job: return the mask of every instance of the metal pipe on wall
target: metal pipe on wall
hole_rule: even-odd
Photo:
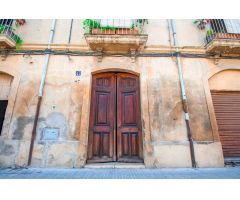
[[[176,35],[176,27],[175,20],[171,19],[170,22],[170,26],[172,30],[173,38],[173,44],[176,50],[176,56],[180,82],[181,91],[182,99],[184,114],[187,130],[187,134],[189,142],[191,159],[192,163],[192,167],[195,168],[197,167],[196,162],[194,148],[192,136],[192,132],[190,127],[189,116],[187,100],[185,86],[183,75],[181,62],[179,52],[177,40]]]
[[[50,55],[50,51],[47,51],[42,72],[42,76],[40,85],[38,95],[38,99],[34,121],[32,133],[30,144],[29,154],[28,159],[28,167],[31,163],[33,150],[34,144],[34,143],[36,136],[37,123],[38,121],[41,104],[42,101],[43,91],[45,83],[46,76],[49,62]],[[56,23],[56,19],[53,19],[52,22],[49,39],[48,43],[47,50],[50,50],[54,35],[55,31]]]
[[[72,33],[73,21],[73,19],[71,19],[70,27],[68,41],[68,45],[70,45]]]

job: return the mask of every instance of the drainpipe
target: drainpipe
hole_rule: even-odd
[[[41,81],[38,94],[38,99],[34,121],[32,133],[30,144],[30,147],[28,159],[28,165],[29,167],[31,163],[32,155],[33,151],[34,143],[36,136],[37,123],[38,121],[39,115],[42,99],[45,82],[48,66],[50,54],[50,50],[54,35],[56,23],[56,19],[53,19],[52,22],[50,34],[47,48],[46,53],[46,55],[43,68]]]
[[[70,28],[69,32],[68,43],[67,47],[68,45],[67,50],[69,53],[69,48],[71,40],[72,34],[73,20],[72,18],[71,20]],[[71,60],[70,55],[68,55],[68,59]]]
[[[170,22],[170,26],[172,30],[173,38],[173,42],[175,49],[176,56],[178,69],[180,82],[181,92],[183,107],[184,114],[187,130],[187,134],[189,142],[191,159],[192,163],[192,167],[195,168],[197,167],[196,164],[194,148],[192,136],[192,132],[190,126],[189,120],[189,116],[187,100],[186,94],[185,85],[183,77],[182,67],[180,59],[179,51],[178,46],[176,35],[176,27],[175,20],[171,19]]]

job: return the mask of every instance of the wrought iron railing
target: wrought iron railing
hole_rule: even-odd
[[[205,19],[199,25],[200,28],[205,28],[206,30],[206,35],[205,39],[207,44],[211,42],[212,40],[217,39],[227,39],[225,40],[231,39],[240,40],[240,19]]]
[[[17,44],[21,44],[22,42],[21,38],[16,34],[14,32],[15,30],[13,25],[14,19],[0,19],[0,35],[4,35],[6,36],[12,40]]]
[[[85,33],[85,34],[102,35],[100,34],[115,35],[132,35],[145,34],[144,29],[144,25],[148,23],[149,22],[145,19],[85,19],[83,22],[83,26]]]

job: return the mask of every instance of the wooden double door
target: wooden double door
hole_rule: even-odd
[[[139,82],[139,77],[135,75],[127,73],[102,73],[93,75],[92,84],[90,118],[90,122],[88,142],[88,162],[111,162],[115,161],[124,162],[142,162],[142,135],[141,126],[140,105]]]

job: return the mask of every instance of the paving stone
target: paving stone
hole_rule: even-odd
[[[16,169],[0,169],[0,178],[3,179],[65,179],[186,179],[184,178],[191,179],[240,179],[240,167],[232,167],[230,168],[209,168],[193,169],[189,168],[183,169],[138,169],[115,168],[111,169],[107,168],[94,169],[96,168],[66,169],[42,168]]]

